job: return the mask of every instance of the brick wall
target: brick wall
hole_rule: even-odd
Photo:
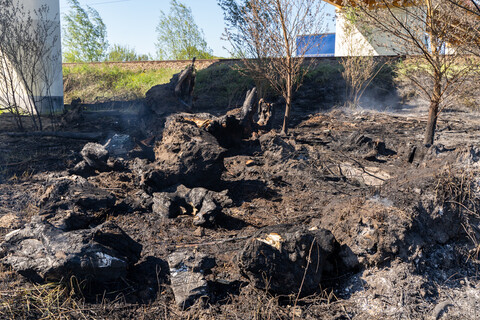
[[[191,60],[174,60],[170,61],[145,61],[123,62],[92,62],[86,64],[93,66],[103,66],[101,65],[117,66],[123,69],[137,70],[139,69],[152,70],[168,68],[173,69],[182,69],[186,68],[190,63],[191,65]],[[236,61],[240,61],[235,59],[213,59],[211,60],[196,60],[195,65],[198,70],[206,68],[213,64],[218,63],[230,63]],[[64,63],[63,66],[73,66],[78,65],[84,63]]]

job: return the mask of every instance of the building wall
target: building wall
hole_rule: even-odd
[[[6,72],[0,72],[0,107],[5,108],[11,108],[17,106],[20,110],[24,110],[26,111],[31,110],[32,107],[30,99],[22,83],[21,83],[17,72],[8,59],[0,52],[0,68]]]
[[[58,111],[63,110],[63,81],[62,72],[61,49],[60,11],[59,0],[17,0],[19,4],[23,6],[26,11],[31,13],[32,18],[36,18],[34,11],[45,5],[50,9],[46,18],[47,20],[54,23],[56,27],[54,36],[52,34],[52,40],[56,38],[55,46],[51,56],[41,67],[49,76],[50,81],[46,82],[40,76],[36,81],[33,94],[40,113],[49,113],[52,107],[54,111]],[[16,84],[16,94],[15,99],[21,108],[28,109],[32,101],[27,94],[24,88],[20,87],[16,70],[11,70],[11,78]],[[32,28],[34,28],[41,23],[38,19],[33,19]],[[2,65],[12,67],[11,63],[7,61]],[[2,96],[3,100],[7,99],[12,100],[12,97],[8,97]]]
[[[74,66],[81,65],[85,64],[93,67],[97,66],[97,67],[101,68],[105,65],[118,67],[125,70],[137,70],[142,69],[146,70],[169,69],[174,69],[183,70],[192,63],[192,60],[168,60],[164,61],[139,61],[117,62],[113,62],[109,61],[105,62],[97,62],[75,63],[64,63],[63,66]],[[214,64],[221,63],[236,63],[242,60],[238,59],[197,59],[195,62],[195,68],[198,70],[204,69]]]
[[[47,18],[50,21],[55,23],[58,27],[56,27],[56,33],[54,36],[56,39],[54,56],[47,67],[52,77],[53,84],[50,88],[50,95],[43,89],[36,93],[38,97],[48,96],[51,95],[53,99],[54,107],[55,111],[63,110],[63,82],[62,65],[61,42],[60,6],[59,0],[20,0],[28,10],[35,10],[44,5],[48,6],[49,10]],[[42,112],[49,112],[49,106],[43,106]]]
[[[390,32],[385,32],[374,26],[364,26],[359,23],[352,26],[351,25],[342,9],[337,9],[336,30],[335,55],[340,57],[345,56],[387,56],[417,54],[421,53],[412,49],[412,47],[401,42],[398,38],[393,36]],[[421,23],[421,19],[413,18],[414,16],[422,14],[420,9],[412,8],[408,8],[408,11],[392,9],[398,19],[402,21],[407,25],[411,26],[417,34],[418,39],[423,39],[425,32],[425,28]],[[408,14],[414,12],[414,15]]]

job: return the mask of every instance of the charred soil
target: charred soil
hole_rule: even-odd
[[[102,166],[88,166],[88,158],[82,150],[88,141],[61,137],[19,137],[0,132],[0,242],[5,242],[0,253],[4,265],[0,270],[0,318],[184,319],[477,319],[480,313],[479,249],[480,217],[476,210],[479,198],[480,146],[478,140],[480,114],[456,110],[443,113],[438,123],[437,143],[427,148],[421,144],[427,116],[419,110],[393,113],[359,110],[337,109],[314,114],[297,112],[289,136],[281,136],[275,131],[256,131],[247,138],[241,137],[225,143],[226,132],[211,127],[217,117],[195,114],[170,117],[137,115],[127,111],[84,112],[63,126],[64,131],[101,133],[100,144],[104,144],[115,135],[130,139],[126,147],[113,146]],[[134,258],[125,259],[126,271],[112,281],[55,277],[46,281],[34,281],[17,273],[14,259],[12,232],[38,220],[74,237],[86,237],[84,230],[115,229],[115,235],[135,248]],[[91,240],[121,260],[121,248],[115,248],[107,230],[103,239],[96,233]],[[195,295],[176,286],[183,271],[195,276]],[[44,237],[42,250],[57,250]],[[44,274],[55,274],[68,264]]]

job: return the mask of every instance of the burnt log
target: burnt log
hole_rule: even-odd
[[[181,72],[174,75],[167,84],[157,85],[148,90],[145,97],[145,106],[158,115],[166,116],[173,113],[189,111],[193,108],[193,92],[195,83],[196,73],[194,65],[195,60],[194,58],[191,65]]]
[[[274,112],[273,103],[269,103],[265,102],[263,98],[259,100],[258,107],[258,119],[257,124],[261,129],[268,130],[272,129],[272,123],[274,119]]]
[[[77,125],[83,121],[84,119],[83,112],[84,114],[84,108],[82,104],[81,98],[72,99],[70,106],[72,107],[67,111],[65,111],[61,118],[60,122],[63,128],[64,127],[71,127]]]
[[[168,118],[161,142],[156,145],[154,149],[155,155],[155,162],[151,164],[137,162],[131,169],[136,174],[139,179],[138,184],[146,191],[150,193],[160,191],[177,184],[183,184],[189,187],[207,186],[217,186],[223,169],[223,158],[226,151],[218,142],[214,136],[202,128],[202,123],[206,123],[207,121],[197,123],[183,115],[176,115]]]
[[[16,271],[34,282],[55,281],[69,281],[71,277],[75,277],[81,281],[85,280],[100,283],[106,283],[126,277],[128,270],[139,260],[142,249],[142,245],[134,241],[122,230],[112,222],[106,222],[94,228],[67,232],[57,228],[37,215],[24,228],[11,232],[5,236],[5,240],[0,246],[0,261],[4,264],[10,266]]]
[[[190,110],[193,106],[193,91],[194,89],[196,76],[195,63],[196,58],[194,57],[191,65],[184,70],[179,74],[177,83],[175,87],[175,94],[179,101],[183,104]]]
[[[180,215],[187,214],[194,216],[193,224],[197,226],[213,226],[218,215],[224,207],[228,207],[232,204],[232,200],[227,196],[228,190],[220,192],[216,192],[203,188],[196,188],[190,189],[182,185],[177,187],[175,192],[162,192],[153,194],[153,212],[163,218],[175,218]]]
[[[88,165],[94,169],[101,171],[108,171],[109,169],[107,163],[109,157],[109,153],[107,149],[103,145],[96,143],[87,143],[81,151],[80,153],[84,160]]]
[[[283,225],[276,225],[260,229],[247,243],[240,255],[238,263],[241,273],[251,281],[254,286],[262,290],[267,290],[272,293],[281,295],[296,294],[300,296],[311,294],[319,290],[323,272],[332,267],[329,259],[335,250],[336,242],[331,232],[323,229],[310,230],[303,226]]]
[[[247,92],[246,97],[244,101],[239,119],[240,123],[244,126],[251,125],[253,122],[253,116],[255,112],[255,110],[253,107],[256,96],[256,88],[254,88],[248,91]]]
[[[250,136],[252,132],[256,129],[256,125],[254,121],[254,115],[257,110],[253,107],[256,99],[256,95],[257,89],[253,88],[247,92],[246,97],[242,106],[240,115],[238,119],[240,124],[243,129],[243,134],[246,136]]]
[[[87,228],[97,224],[105,220],[107,214],[111,213],[116,201],[115,196],[105,190],[100,189],[92,185],[84,178],[72,176],[58,179],[46,187],[44,194],[41,196],[39,204],[40,208],[40,215],[51,223],[57,228],[65,231],[69,231]]]

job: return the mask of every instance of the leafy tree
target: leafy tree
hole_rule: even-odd
[[[231,29],[239,24],[245,23],[245,20],[242,15],[242,11],[246,9],[248,5],[248,0],[243,0],[239,3],[235,0],[217,0],[217,4],[221,7],[224,12],[224,19],[227,24],[227,28]]]
[[[157,45],[159,59],[191,59],[196,56],[199,59],[208,59],[213,58],[212,51],[208,46],[204,38],[203,32],[195,23],[191,9],[178,1],[172,0],[170,4],[170,12],[167,16],[162,10],[159,23],[156,30],[158,32]]]
[[[229,41],[235,43],[234,47],[241,47],[243,52],[249,51],[247,50],[249,49],[244,46],[248,47],[248,43],[245,43],[242,38],[243,31],[246,27],[246,21],[243,16],[244,12],[247,12],[249,8],[248,4],[248,0],[217,0],[217,4],[221,7],[224,13],[224,18],[226,25],[226,35]],[[232,57],[238,58],[242,57],[240,52],[231,52]]]
[[[117,45],[119,44],[114,44],[112,49],[109,51],[107,60],[110,61],[145,61],[149,60],[149,56],[147,55],[142,54],[140,55],[136,53],[134,49],[127,46]]]
[[[106,27],[98,12],[89,6],[85,9],[80,6],[78,0],[68,0],[71,7],[69,13],[64,16],[65,24],[63,31],[64,62],[79,62],[102,61],[106,56],[108,47],[108,43],[106,39],[107,32]]]

